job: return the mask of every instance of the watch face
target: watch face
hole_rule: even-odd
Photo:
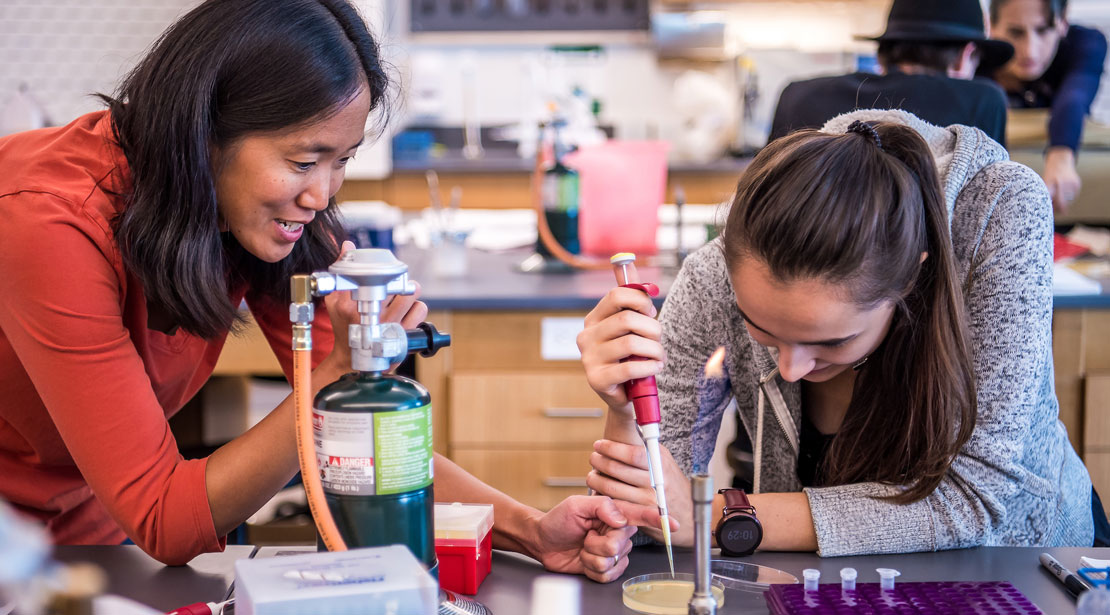
[[[762,539],[762,529],[760,524],[752,517],[745,515],[738,515],[728,519],[719,530],[717,538],[719,545],[726,555],[747,555],[754,551]]]

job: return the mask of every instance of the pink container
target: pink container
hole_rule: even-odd
[[[654,254],[657,250],[658,208],[665,198],[668,142],[663,141],[608,141],[598,145],[585,147],[566,155],[564,163],[580,172],[579,205],[579,236],[582,253],[607,257],[617,252],[632,252],[638,254]]]

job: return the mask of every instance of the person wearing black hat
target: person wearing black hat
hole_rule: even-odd
[[[1002,66],[1014,55],[1013,47],[1008,43],[987,38],[982,7],[978,0],[895,0],[890,11],[885,32],[881,36],[866,38],[879,42],[878,59],[883,70],[883,75],[859,72],[843,75],[817,78],[789,84],[781,94],[772,125],[769,141],[803,128],[819,128],[832,117],[860,108],[902,109],[938,126],[961,124],[979,128],[996,141],[1004,145],[1006,118],[1006,99],[1003,91],[992,81],[974,76],[977,68]]]

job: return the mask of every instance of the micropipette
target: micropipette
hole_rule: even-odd
[[[656,382],[654,376],[629,380],[624,385],[626,396],[632,401],[635,413],[636,422],[647,452],[649,473],[651,485],[655,492],[658,509],[661,519],[661,527],[672,578],[674,574],[673,557],[659,440],[659,426],[661,419]],[[640,282],[635,266],[635,255],[630,253],[617,253],[610,259],[619,286],[637,289],[653,297],[658,296],[659,290],[655,284]],[[632,356],[629,360],[637,360],[643,358]]]

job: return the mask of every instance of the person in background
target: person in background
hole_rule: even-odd
[[[997,66],[1007,61],[1013,53],[1009,44],[986,38],[983,12],[978,0],[894,0],[884,33],[872,39],[879,43],[877,55],[883,75],[860,72],[793,82],[782,91],[774,116],[769,141],[803,128],[819,128],[832,117],[860,108],[902,109],[936,125],[963,124],[979,128],[997,142],[1005,144],[1006,105],[1003,93],[987,79],[974,77],[978,65]]]
[[[742,173],[721,235],[685,260],[656,321],[651,300],[635,289],[613,288],[587,316],[578,342],[588,383],[609,408],[604,439],[595,443],[587,483],[595,492],[652,507],[654,498],[631,407],[621,385],[630,379],[658,375],[667,498],[683,529],[673,535],[675,544],[693,544],[688,474],[709,467],[724,412],[734,400],[741,426],[755,446],[748,468],[750,500],[763,527],[761,549],[815,551],[824,556],[929,551],[985,545],[1087,546],[1106,540],[1106,516],[1058,415],[1051,351],[1053,231],[1050,202],[1043,182],[1030,168],[1008,161],[1007,152],[977,129],[961,125],[939,128],[901,110],[861,110],[832,119],[822,130],[800,130],[768,144]],[[709,382],[703,375],[707,360],[720,346],[725,348],[724,377]],[[712,509],[720,517],[725,498],[718,494]]]
[[[1063,213],[1078,196],[1081,188],[1081,180],[1076,169],[1076,158],[1080,146],[1084,121],[1099,88],[1107,52],[1107,39],[1099,30],[1069,24],[1066,17],[1066,0],[990,0],[991,33],[1015,46],[1015,55],[1009,62],[993,70],[985,67],[979,73],[992,77],[1005,89],[1011,106],[1017,108],[1050,108],[1048,139],[1043,175],[1056,211]]]
[[[223,550],[227,535],[291,480],[298,471],[292,397],[285,400],[257,425],[203,459],[183,460],[167,422],[208,380],[244,299],[288,377],[292,367],[289,275],[326,268],[347,248],[334,197],[344,178],[345,165],[363,141],[370,113],[388,113],[390,83],[375,41],[357,12],[346,0],[208,0],[171,26],[106,102],[109,109],[81,116],[66,126],[20,133],[0,139],[0,295],[0,496],[24,514],[42,521],[58,544],[119,544],[128,538],[161,562],[181,565],[200,553]],[[544,514],[485,485],[442,456],[435,457],[436,495],[445,500],[495,504],[494,547],[524,552],[555,571],[585,574],[607,582],[623,573],[634,523],[658,523],[658,514],[642,519],[605,497],[573,496]],[[346,326],[359,317],[348,293],[333,293],[316,313],[312,382],[316,391],[351,369]],[[425,318],[428,308],[413,295],[392,297],[381,318],[413,327]]]

